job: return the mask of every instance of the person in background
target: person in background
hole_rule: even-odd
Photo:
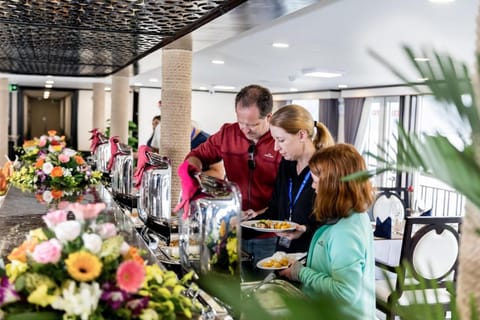
[[[275,143],[269,131],[269,121],[272,115],[273,101],[272,95],[268,89],[258,85],[251,85],[244,87],[235,97],[235,107],[237,122],[223,125],[218,132],[210,136],[208,140],[190,152],[186,157],[189,166],[193,166],[197,172],[203,167],[216,163],[223,160],[227,180],[237,184],[240,190],[242,198],[242,210],[245,211],[250,209],[257,212],[265,211],[272,194],[276,175],[281,158],[280,154],[274,148]],[[242,249],[254,256],[254,264],[259,260],[272,255],[276,245],[276,237],[274,233],[261,233],[243,227],[242,234]]]
[[[161,118],[161,116],[159,115],[152,117],[152,133],[150,137],[147,141],[146,145],[150,147],[154,136],[156,127],[160,124]]]
[[[151,147],[153,151],[158,153],[160,149],[161,128],[161,127],[160,123],[155,127],[154,131],[153,138],[152,136],[150,147]],[[160,99],[158,102],[158,107],[160,111],[162,106],[162,102]]]
[[[307,228],[305,232],[297,239],[289,239],[290,232],[278,233],[279,239],[276,250],[287,252],[307,252],[317,222],[312,214],[315,192],[312,186],[312,178],[308,163],[315,151],[335,144],[334,140],[327,127],[320,122],[314,121],[309,111],[298,105],[286,105],[275,112],[270,121],[270,131],[275,143],[275,149],[283,156],[276,178],[275,187],[268,208],[264,214],[260,216],[264,219],[287,220],[298,224],[297,228]],[[255,217],[255,213],[250,212],[251,217]]]
[[[279,272],[282,276],[301,283],[303,292],[312,297],[331,299],[333,303],[341,314],[343,319],[375,319],[375,275],[373,233],[367,211],[374,201],[374,192],[370,180],[341,180],[346,176],[366,169],[365,161],[355,148],[348,144],[339,144],[323,149],[313,155],[309,162],[313,181],[312,185],[317,195],[315,199],[313,214],[321,225],[314,233],[309,249],[307,262],[304,267],[298,260],[288,268]],[[302,230],[296,232],[299,236]]]
[[[191,137],[191,150],[193,150],[194,149],[207,140],[210,135],[206,132],[199,128],[198,124],[196,124],[193,120],[192,122],[192,129],[190,139]]]
[[[206,141],[210,135],[206,132],[199,128],[198,124],[192,121],[192,129],[190,139],[191,137],[191,150],[195,149],[195,148]],[[215,163],[203,168],[202,167],[202,172],[207,175],[220,179],[225,179],[225,170],[223,165],[223,161]]]

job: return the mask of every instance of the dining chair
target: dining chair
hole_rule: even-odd
[[[384,271],[384,277],[376,282],[376,305],[378,309],[386,314],[386,319],[390,320],[407,308],[416,305],[442,306],[442,312],[448,311],[453,298],[458,261],[461,223],[463,218],[459,216],[449,217],[407,217],[406,220],[398,265],[390,265],[381,261],[375,261],[375,265]]]
[[[378,237],[387,238],[391,238],[394,236],[392,230],[396,230],[399,234],[403,228],[401,222],[402,222],[407,213],[404,201],[400,198],[400,194],[395,191],[395,188],[380,188],[372,207],[372,218],[376,225],[374,235]]]

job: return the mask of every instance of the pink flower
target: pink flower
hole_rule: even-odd
[[[117,230],[114,224],[110,223],[102,223],[104,224],[99,224],[97,227],[97,232],[103,240],[104,239],[111,238],[117,234]]]
[[[68,210],[71,210],[75,215],[77,220],[93,219],[97,217],[100,212],[106,207],[105,203],[98,203],[88,204],[84,205],[79,203],[72,203],[69,207],[68,205]]]
[[[409,187],[408,185],[407,191],[412,193],[413,191],[414,193],[414,188],[411,184]]]
[[[48,241],[42,242],[36,246],[32,254],[34,261],[45,264],[48,263],[56,263],[60,260],[61,256],[62,246],[60,242],[56,239],[51,239]]]
[[[143,283],[145,276],[145,269],[143,265],[133,260],[128,260],[121,263],[117,271],[116,276],[117,283],[120,288],[125,291],[129,293],[136,293]]]
[[[59,155],[58,158],[61,163],[68,163],[70,161],[70,157],[67,155],[62,153],[62,154]]]
[[[67,219],[67,211],[61,210],[55,210],[57,211],[52,211],[43,216],[42,218],[49,228],[51,228],[62,222],[66,221]]]
[[[47,143],[47,139],[42,136],[39,141],[38,144],[39,147],[44,147]]]

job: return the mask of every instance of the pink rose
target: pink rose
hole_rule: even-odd
[[[47,143],[47,139],[43,139],[43,135],[42,138],[39,140],[38,145],[40,147],[44,147]]]
[[[77,220],[93,219],[97,217],[100,212],[106,207],[105,203],[98,203],[88,204],[84,205],[79,203],[72,203],[67,209],[72,211],[74,213]]]
[[[111,238],[117,234],[117,231],[115,225],[111,223],[104,223],[97,226],[98,229],[97,232],[101,237],[103,239]]]
[[[55,210],[57,211],[52,211],[43,216],[42,218],[49,228],[51,228],[62,222],[66,221],[67,219],[67,211],[61,210]]]
[[[68,163],[70,161],[70,157],[67,155],[62,153],[62,154],[59,155],[58,158],[61,163]]]
[[[51,239],[51,240],[43,242],[37,245],[34,250],[32,256],[36,262],[45,264],[48,263],[56,263],[60,260],[61,256],[62,246],[60,242],[56,239]]]

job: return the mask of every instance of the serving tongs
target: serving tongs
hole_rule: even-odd
[[[224,180],[220,179],[201,173],[196,173],[194,176],[199,183],[202,192],[213,197],[218,198],[231,198],[232,194],[232,190],[230,186],[231,182],[228,182]]]
[[[244,291],[244,296],[245,298],[249,298],[259,289],[266,284],[270,282],[276,278],[276,274],[273,272],[271,272],[262,280],[258,283],[252,287]]]
[[[168,169],[170,165],[171,167],[171,162],[169,158],[165,157],[153,152],[147,151],[146,153],[147,161],[149,165],[154,166],[161,169]]]

